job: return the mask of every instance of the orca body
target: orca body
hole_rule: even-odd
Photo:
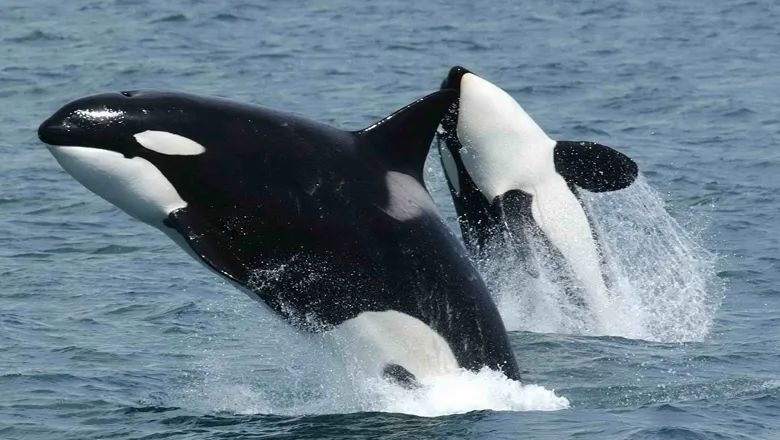
[[[535,238],[540,239],[561,272],[577,283],[581,298],[572,298],[575,302],[584,303],[598,316],[609,307],[606,283],[597,241],[579,197],[579,188],[594,192],[613,191],[627,187],[635,180],[638,170],[636,164],[626,156],[608,147],[590,142],[555,141],[548,137],[513,98],[501,89],[461,67],[453,67],[441,87],[459,91],[459,99],[453,103],[441,124],[439,135],[439,150],[466,247],[476,259],[490,258],[494,249],[490,244],[491,240],[512,248],[530,274],[536,274],[529,244]]]
[[[64,106],[39,127],[39,136],[65,170],[83,185],[136,218],[165,232],[192,256],[267,306],[294,326],[313,332],[336,330],[352,335],[373,372],[413,384],[413,378],[450,372],[460,367],[475,371],[485,367],[502,371],[512,380],[520,377],[502,320],[469,256],[439,215],[422,181],[423,164],[439,121],[456,94],[445,89],[421,99],[361,131],[346,131],[271,109],[187,94],[145,91],[102,94],[79,99]]]

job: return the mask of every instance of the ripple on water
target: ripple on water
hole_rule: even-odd
[[[186,22],[190,19],[184,14],[177,13],[175,14],[171,14],[155,19],[150,22],[154,23],[181,23]]]
[[[680,440],[700,440],[723,439],[731,439],[732,437],[723,435],[715,431],[700,429],[699,430],[672,426],[662,426],[664,427],[645,428],[636,430],[626,438],[633,440],[655,440],[659,439]]]
[[[15,37],[8,37],[4,40],[10,43],[24,43],[47,42],[58,42],[66,40],[67,38],[61,35],[53,33],[41,31],[42,30],[34,30],[25,34]]]

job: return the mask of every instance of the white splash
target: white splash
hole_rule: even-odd
[[[228,309],[233,317],[229,323],[231,337],[223,333],[218,340],[210,337],[192,344],[202,348],[192,364],[186,367],[182,386],[171,392],[173,401],[165,403],[206,413],[301,415],[367,412],[394,412],[430,417],[481,410],[512,411],[547,411],[569,408],[569,400],[544,387],[510,380],[502,373],[487,369],[475,373],[460,369],[444,374],[421,378],[419,389],[407,389],[383,379],[361,367],[361,352],[333,335],[301,333],[270,314],[259,313],[257,306],[237,294],[221,298],[215,308]],[[258,327],[266,336],[257,338]]]
[[[613,295],[637,313],[647,339],[668,342],[693,341],[702,340],[710,331],[715,314],[721,303],[724,287],[716,274],[717,257],[699,244],[699,237],[676,221],[667,211],[662,197],[641,177],[635,184],[611,197],[606,194],[585,194],[584,201],[587,209],[592,215],[594,226],[600,237],[611,278],[614,280]]]
[[[321,366],[316,376],[302,376],[310,373],[311,366],[305,367],[299,374],[292,369],[285,369],[285,377],[260,376],[253,378],[229,373],[211,365],[200,378],[189,385],[176,405],[196,408],[201,411],[240,414],[269,414],[286,415],[337,414],[363,412],[380,412],[401,413],[427,417],[433,417],[482,410],[509,411],[552,411],[570,408],[570,403],[565,397],[557,396],[554,391],[535,384],[524,384],[509,379],[501,373],[487,369],[477,372],[462,370],[449,374],[422,380],[419,388],[409,389],[376,377],[350,376],[342,368],[327,368],[329,359],[324,357],[317,360]],[[276,390],[264,389],[271,386]]]
[[[478,372],[472,372],[461,370],[453,374],[423,380],[421,389],[411,390],[380,380],[366,382],[370,386],[367,390],[372,409],[378,411],[411,414],[430,417],[462,413],[479,410],[514,411],[551,411],[569,408],[568,399],[556,395],[554,391],[535,384],[524,384],[509,379],[501,373],[486,368]]]
[[[609,291],[612,311],[607,327],[598,332],[594,331],[592,314],[571,298],[572,286],[567,286],[555,267],[545,264],[547,251],[542,245],[533,246],[532,253],[539,262],[539,276],[535,278],[516,268],[510,249],[495,249],[490,260],[479,262],[480,269],[489,284],[508,329],[555,333],[602,334],[666,342],[693,341],[701,340],[708,334],[722,297],[723,288],[715,274],[716,257],[698,244],[696,238],[667,213],[661,196],[641,178],[627,189],[615,192],[598,194],[582,191],[583,201],[598,237],[610,282]]]

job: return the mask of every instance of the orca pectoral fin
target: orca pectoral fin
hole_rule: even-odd
[[[202,217],[189,212],[187,208],[181,208],[170,213],[164,224],[178,231],[192,251],[208,266],[218,273],[239,284],[247,286],[248,274],[246,267],[230,252],[230,247],[220,235],[219,230]]]
[[[511,190],[503,194],[495,197],[490,207],[491,213],[499,229],[493,233],[502,233],[505,241],[511,249],[518,262],[527,273],[534,278],[539,278],[539,271],[532,262],[531,247],[529,236],[538,229],[531,212],[532,196],[520,190]]]
[[[389,364],[384,367],[382,375],[384,379],[396,383],[401,386],[408,389],[416,389],[421,387],[421,385],[413,374],[403,367],[396,364]]]
[[[558,141],[554,150],[554,161],[557,172],[565,178],[567,182],[592,192],[603,192],[619,190],[628,187],[636,178],[638,174],[638,166],[634,161],[625,155],[609,147],[591,142],[580,142]]]

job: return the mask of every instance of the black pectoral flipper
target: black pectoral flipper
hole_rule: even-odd
[[[307,331],[317,332],[326,330],[367,310],[373,310],[384,289],[384,275],[369,255],[346,248],[329,248],[338,244],[319,242],[311,235],[311,231],[301,230],[296,233],[261,221],[253,211],[210,210],[186,207],[173,211],[165,222],[166,226],[175,229],[198,258],[214,271],[250,291],[294,326]]]
[[[618,190],[628,187],[636,178],[638,174],[638,166],[634,161],[625,155],[609,147],[591,142],[558,141],[554,150],[554,161],[557,172],[565,178],[567,182],[592,192],[605,192]]]
[[[495,198],[490,207],[491,213],[496,223],[501,228],[495,233],[503,233],[503,238],[528,273],[535,278],[539,276],[538,270],[532,262],[530,235],[534,234],[541,236],[538,232],[538,226],[533,218],[531,210],[532,196],[520,190],[511,190]]]
[[[240,253],[231,251],[230,240],[219,237],[219,227],[211,224],[206,217],[193,214],[186,207],[171,212],[165,221],[165,225],[178,231],[194,253],[210,267],[220,274],[239,284],[246,286],[248,281],[248,269],[237,257]]]

